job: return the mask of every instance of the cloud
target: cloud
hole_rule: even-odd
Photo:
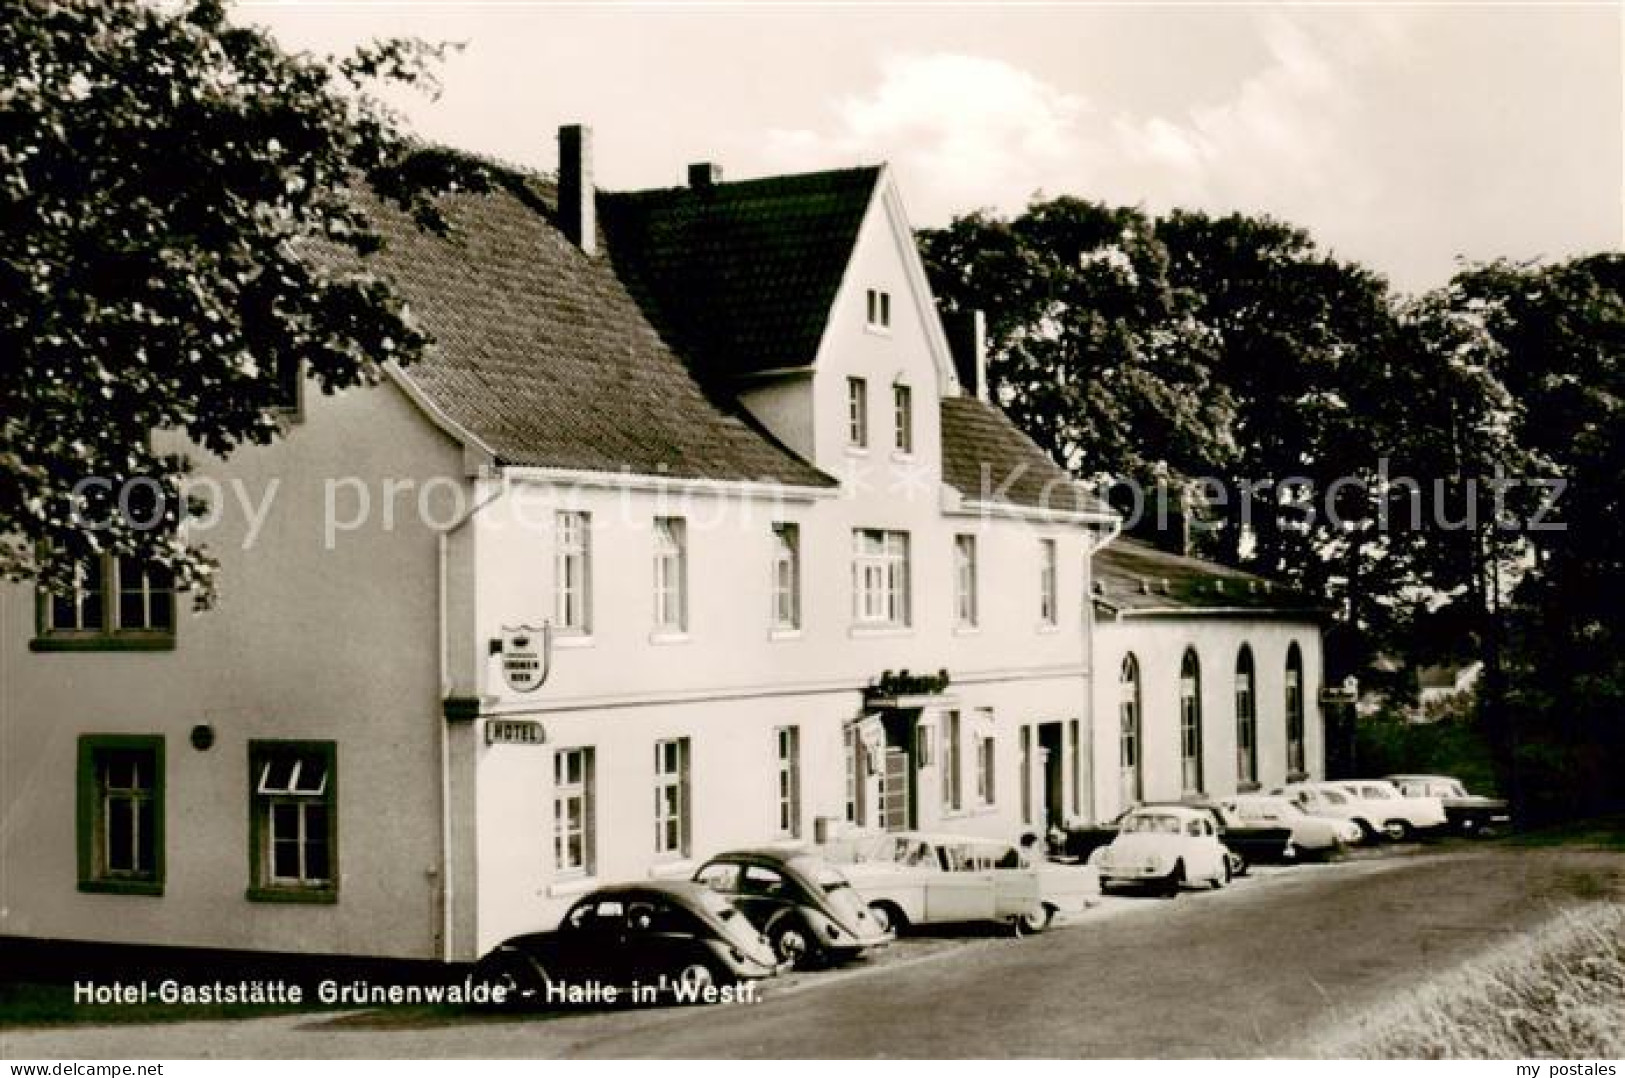
[[[1257,21],[1264,62],[1217,99],[1191,102],[1180,109],[1162,112],[1104,111],[1078,90],[1057,86],[1000,59],[956,53],[902,54],[886,59],[874,89],[838,102],[826,130],[772,131],[766,151],[774,168],[812,168],[856,160],[888,160],[900,171],[912,211],[921,223],[934,223],[981,206],[1016,212],[1036,192],[1065,193],[1162,209],[1177,205],[1222,210],[1234,208],[1305,218],[1337,202],[1368,209],[1381,193],[1367,163],[1350,154],[1349,131],[1360,127],[1358,80],[1373,57],[1395,48],[1393,28],[1323,41],[1283,13],[1270,13]]]

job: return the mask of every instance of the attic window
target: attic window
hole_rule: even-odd
[[[889,292],[870,288],[867,292],[867,326],[872,329],[889,329],[891,323],[890,319],[891,311],[891,297]]]

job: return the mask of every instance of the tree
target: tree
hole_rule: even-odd
[[[304,376],[328,393],[378,381],[384,362],[410,363],[427,345],[386,283],[342,260],[308,258],[315,245],[362,255],[377,246],[367,207],[383,200],[407,210],[426,228],[443,228],[432,197],[441,190],[484,185],[482,170],[456,156],[415,145],[368,89],[377,79],[433,88],[430,67],[441,51],[416,42],[384,42],[341,59],[286,55],[264,32],[232,25],[218,0],[191,0],[177,10],[133,0],[0,0],[0,377],[0,575],[64,589],[84,561],[107,552],[144,557],[205,603],[212,594],[214,563],[181,530],[187,457],[154,448],[154,433],[176,432],[204,451],[225,456],[243,444],[267,444],[282,431],[278,405],[288,378]]]
[[[1026,432],[1084,479],[1127,478],[1147,487],[1164,482],[1180,484],[1202,475],[1230,455],[1230,400],[1208,377],[1207,364],[1215,343],[1211,332],[1192,315],[1186,297],[1169,283],[1166,254],[1142,212],[1067,197],[1033,203],[1012,221],[981,213],[958,218],[945,229],[923,231],[919,238],[933,289],[947,310],[982,309],[989,315],[989,384],[999,400]]]

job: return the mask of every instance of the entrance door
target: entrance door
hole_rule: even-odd
[[[910,788],[912,773],[910,754],[905,748],[887,745],[881,777],[881,827],[887,831],[903,831],[911,828],[910,804]]]
[[[1058,721],[1038,725],[1038,739],[1042,772],[1042,796],[1041,800],[1044,816],[1039,822],[1046,828],[1061,825],[1065,817],[1063,766],[1064,759],[1063,742],[1063,724]]]

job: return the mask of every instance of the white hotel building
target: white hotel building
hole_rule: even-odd
[[[1065,817],[1114,815],[1132,778],[1145,796],[1181,793],[1178,658],[1187,636],[1213,671],[1202,788],[1216,794],[1299,770],[1318,771],[1320,638],[1313,614],[1293,603],[1205,604],[1162,619],[1112,597],[1157,590],[1130,567],[1097,588],[1090,561],[1117,524],[983,398],[974,331],[951,351],[890,172],[881,167],[727,183],[701,165],[683,188],[623,194],[596,193],[586,132],[563,129],[558,181],[504,175],[491,193],[451,197],[444,239],[387,214],[387,246],[372,264],[394,281],[436,343],[432,356],[371,390],[292,393],[286,437],[197,467],[266,513],[227,512],[205,539],[221,564],[221,599],[205,614],[126,565],[92,566],[79,598],[50,601],[19,585],[0,591],[0,936],[461,960],[518,931],[550,926],[575,896],[609,880],[687,874],[709,853],[746,844],[811,841],[856,829],[915,827],[1010,835]],[[1253,634],[1259,669],[1254,774],[1238,774],[1220,667]],[[1296,643],[1305,735],[1292,743],[1283,716],[1284,650]],[[1128,650],[1139,656],[1134,713],[1124,712],[1120,673]]]

